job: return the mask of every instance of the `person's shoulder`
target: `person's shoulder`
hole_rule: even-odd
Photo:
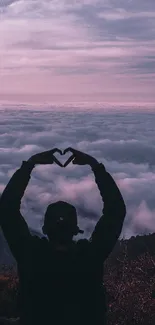
[[[89,240],[85,239],[81,239],[76,242],[76,246],[79,250],[82,249],[88,249],[86,248],[90,247],[90,243]]]
[[[46,237],[40,237],[36,235],[34,235],[31,237],[32,243],[33,245],[38,246],[47,245],[48,243],[48,241]]]
[[[76,243],[76,244],[81,245],[81,244],[88,245],[89,244],[89,240],[85,239],[79,239]]]

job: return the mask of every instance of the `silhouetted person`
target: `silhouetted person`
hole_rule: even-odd
[[[76,241],[73,240],[73,236],[83,231],[78,228],[76,209],[71,205],[65,202],[60,201],[49,205],[46,211],[43,228],[43,232],[47,237],[40,238],[36,236],[32,236],[26,223],[20,212],[20,206],[22,197],[30,179],[30,175],[33,169],[36,164],[51,164],[55,161],[58,165],[63,167],[59,161],[54,157],[53,153],[61,150],[55,149],[34,155],[27,161],[23,161],[22,165],[14,174],[5,189],[0,200],[0,222],[2,229],[11,251],[17,262],[20,285],[20,296],[21,324],[28,325],[36,324],[67,325],[105,325],[106,308],[103,281],[103,263],[111,252],[121,232],[126,212],[125,204],[119,190],[110,174],[106,171],[103,163],[98,163],[96,159],[86,154],[71,148],[64,150],[64,154],[68,151],[72,152],[73,154],[64,165],[65,168],[69,162],[80,165],[90,165],[95,176],[96,184],[97,184],[104,202],[103,214],[97,223],[95,228],[89,240],[85,239]]]

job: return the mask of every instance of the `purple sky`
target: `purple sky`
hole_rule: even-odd
[[[149,0],[76,0],[16,0],[1,0],[0,5],[1,22],[0,27],[0,101],[21,102],[89,102],[94,103],[98,102],[121,103],[131,102],[136,103],[154,103],[155,97],[155,0]]]

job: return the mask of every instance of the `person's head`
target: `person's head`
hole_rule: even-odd
[[[76,210],[74,206],[66,202],[60,201],[56,201],[58,202],[53,203],[48,206],[46,211],[44,220],[44,224],[42,228],[43,232],[49,239],[50,240],[58,241],[59,242],[65,242],[72,241],[73,236],[77,235],[79,233],[83,233],[84,231],[79,229],[77,225],[77,215]]]

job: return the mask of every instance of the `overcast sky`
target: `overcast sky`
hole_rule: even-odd
[[[118,103],[131,102],[136,103],[155,102],[155,0],[149,0],[65,0],[0,0],[0,93],[1,101],[20,102],[82,102],[86,101]]]

